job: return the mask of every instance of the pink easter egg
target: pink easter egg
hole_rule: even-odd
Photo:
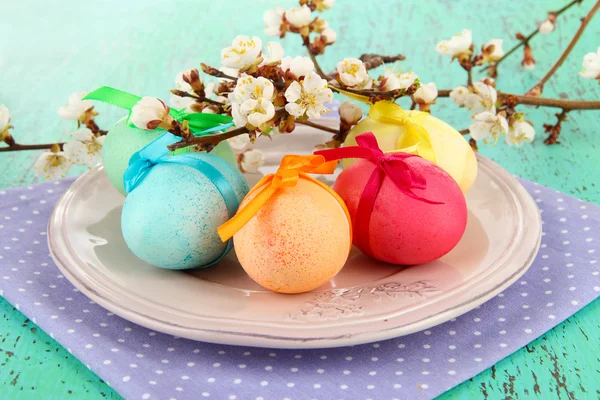
[[[426,189],[412,189],[416,196],[443,204],[431,204],[409,196],[401,191],[388,176],[384,178],[374,204],[370,219],[368,232],[355,232],[355,244],[360,250],[378,260],[401,265],[423,264],[437,259],[448,253],[458,244],[465,230],[467,221],[467,210],[465,198],[457,183],[446,172],[436,165],[420,157],[415,156],[404,159],[410,168],[424,177],[426,181]],[[360,160],[344,170],[339,176],[333,187],[347,205],[351,218],[354,223],[359,202],[364,189],[376,167],[375,163],[365,160]],[[360,235],[368,235],[368,246],[361,245]]]

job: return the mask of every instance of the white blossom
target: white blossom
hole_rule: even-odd
[[[231,148],[235,151],[240,151],[246,148],[250,142],[250,139],[249,134],[241,134],[227,140]]]
[[[471,92],[467,87],[463,86],[458,86],[451,91],[449,95],[452,101],[453,101],[458,105],[462,107],[465,106],[465,102],[467,97]]]
[[[549,34],[554,31],[555,28],[555,24],[551,21],[547,19],[546,18],[539,26],[539,31],[540,33],[545,35]]]
[[[285,17],[288,22],[294,27],[299,28],[306,26],[310,23],[311,19],[311,9],[306,5],[299,7],[291,8],[285,12]]]
[[[74,139],[64,144],[64,152],[66,157],[72,164],[81,165],[92,167],[101,162],[101,156],[103,143],[105,139],[105,136],[96,137],[89,128],[84,128],[76,131],[71,134]]]
[[[4,131],[4,130],[8,129],[8,128],[10,121],[10,114],[8,108],[3,104],[1,105],[0,106],[0,132]]]
[[[409,72],[402,74],[392,69],[389,69],[384,72],[385,81],[382,89],[386,91],[401,89],[406,89],[412,85],[418,78],[418,75],[413,72]]]
[[[430,104],[434,103],[438,95],[437,85],[433,82],[431,82],[426,84],[422,84],[415,92],[412,97],[415,102],[419,104]]]
[[[84,92],[74,92],[69,97],[69,104],[66,105],[59,108],[58,113],[61,118],[68,120],[73,120],[78,121],[84,113],[88,110],[93,107],[93,103],[89,100],[81,100],[87,94]]]
[[[476,114],[477,114],[483,111],[488,111],[495,112],[495,105],[497,98],[497,92],[493,87],[481,82],[475,82],[472,89],[473,91],[466,96],[464,100],[464,107]]]
[[[262,48],[262,42],[259,38],[255,36],[251,39],[247,36],[237,36],[233,41],[231,46],[226,48],[221,51],[221,56],[222,64],[226,67],[238,69],[243,71],[257,64]]]
[[[268,10],[264,13],[263,18],[265,34],[269,36],[273,36],[278,37],[281,35],[281,26],[283,23],[283,15],[285,11],[283,7],[279,6]]]
[[[502,47],[503,43],[503,39],[493,39],[486,43],[485,47],[495,46],[490,54],[484,54],[483,61],[488,63],[496,61],[503,57],[505,53],[504,52]]]
[[[328,27],[322,31],[321,35],[325,38],[325,42],[328,44],[332,44],[336,41],[337,37],[336,33],[332,28]]]
[[[162,101],[156,98],[145,96],[132,108],[130,119],[133,124],[140,129],[149,130],[156,129],[167,116],[169,112],[169,107],[165,105]]]
[[[274,87],[272,82],[263,77],[255,78],[251,76],[243,76],[238,80],[233,92],[229,94],[229,100],[232,105],[232,115],[234,123],[237,127],[246,126],[248,123],[254,127],[259,128],[266,122],[270,120],[274,117],[275,111],[274,106],[271,100],[274,94]]]
[[[500,136],[506,134],[508,131],[508,123],[505,117],[493,113],[488,111],[484,111],[474,116],[474,122],[470,125],[469,130],[472,138],[478,141],[483,139],[487,140],[492,139],[496,142]]]
[[[315,67],[313,62],[310,58],[298,56],[294,58],[288,57],[283,58],[281,64],[281,69],[285,72],[290,71],[296,78],[300,78],[309,74],[314,71]]]
[[[309,118],[318,118],[329,111],[323,104],[333,101],[333,93],[327,86],[327,81],[319,77],[315,72],[312,72],[304,78],[301,83],[295,81],[286,89],[285,96],[288,103],[284,108],[292,115],[296,117],[301,117],[306,114]]]
[[[252,149],[244,152],[242,156],[240,164],[243,171],[250,173],[257,173],[259,168],[265,163],[265,156],[260,150],[256,149]]]
[[[279,42],[268,42],[266,46],[266,50],[263,54],[263,60],[260,65],[273,65],[279,63],[282,59],[284,55],[284,50],[282,46]]]
[[[42,176],[46,179],[55,179],[64,177],[71,167],[72,163],[67,158],[64,151],[56,152],[45,151],[39,156],[34,165],[34,171],[38,177]]]
[[[449,40],[444,40],[439,43],[438,44],[435,49],[439,54],[455,57],[465,54],[470,52],[470,47],[472,44],[472,31],[464,29],[461,33],[454,36]]]
[[[357,87],[362,88],[367,85],[371,81],[364,64],[361,60],[354,58],[346,58],[337,64],[337,70],[341,83],[349,87]]]
[[[599,46],[596,53],[591,52],[586,54],[583,59],[583,69],[580,73],[580,75],[586,78],[600,79],[600,48]]]
[[[519,146],[526,142],[528,143],[532,142],[535,136],[535,131],[532,125],[525,121],[521,121],[517,120],[510,127],[508,132],[506,136],[506,143],[509,145],[514,145]]]

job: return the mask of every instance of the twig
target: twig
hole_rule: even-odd
[[[539,27],[532,32],[509,50],[498,60],[493,63],[488,64],[483,66],[479,71],[484,71],[491,65],[497,66],[505,59],[513,53],[518,49],[527,43],[535,36],[539,33]],[[559,10],[555,12],[556,17],[557,17],[566,11],[574,5],[583,1],[584,0],[574,0]]]
[[[250,131],[245,127],[241,127],[226,132],[209,135],[201,136],[192,136],[188,139],[185,139],[168,146],[169,150],[172,151],[190,146],[197,145],[202,145],[209,144],[216,145],[223,141],[248,132]]]
[[[201,68],[203,72],[214,77],[228,79],[233,81],[237,81],[239,79],[236,77],[230,76],[215,68],[211,67],[204,63],[201,63]]]
[[[185,97],[192,98],[200,102],[204,102],[216,105],[222,107],[223,105],[224,104],[206,97],[176,89],[172,89],[171,92],[173,94],[180,97]]]
[[[469,129],[462,129],[464,130],[460,130],[459,132],[461,135],[465,135],[470,133]]]
[[[514,101],[518,104],[560,108],[564,110],[600,110],[600,101],[569,100],[565,100],[539,97],[518,95],[498,92],[498,98],[508,101]]]
[[[596,12],[600,9],[600,0],[598,0],[594,6],[582,20],[581,24],[571,41],[567,47],[556,62],[544,76],[540,80],[537,84],[532,87],[529,91],[530,92],[539,87],[540,93],[543,91],[543,86],[547,81],[556,71],[563,63],[566,59],[574,47],[577,42],[580,38],[583,32]]]
[[[304,121],[296,120],[296,123],[312,127],[321,130],[329,132],[335,134],[339,134],[340,130],[328,127],[309,121]]]
[[[360,60],[364,63],[366,69],[368,70],[376,68],[382,65],[387,63],[391,63],[405,60],[406,58],[404,55],[400,54],[393,56],[386,56],[372,53],[368,53],[360,56]]]
[[[501,92],[497,92],[498,98],[507,101],[514,101],[515,105],[520,104],[547,107],[553,107],[568,110],[596,110],[600,109],[600,101],[568,100],[557,99],[513,94]],[[442,89],[444,90],[438,90],[438,97],[449,97],[451,90]]]
[[[557,144],[561,144],[558,140],[560,134],[562,129],[562,122],[566,121],[567,117],[568,110],[563,109],[561,113],[555,115],[557,118],[557,122],[555,125],[547,124],[543,124],[545,132],[549,135],[544,141],[545,144],[550,145]]]
[[[23,145],[16,143],[14,143],[6,147],[0,147],[0,152],[16,151],[35,150],[39,150],[50,149],[56,144],[57,144],[62,148],[65,143],[54,143],[41,144]]]

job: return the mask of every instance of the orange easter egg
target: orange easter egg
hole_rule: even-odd
[[[305,175],[299,178],[295,186],[278,188],[258,210],[254,216],[233,236],[236,254],[243,268],[253,280],[262,286],[273,291],[283,293],[303,293],[319,287],[334,277],[342,268],[346,261],[352,244],[351,229],[347,209],[341,200],[334,192],[318,182]],[[240,209],[245,208],[253,198],[260,195],[268,182],[254,188],[240,205]]]

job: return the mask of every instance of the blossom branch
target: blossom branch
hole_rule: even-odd
[[[366,90],[361,90],[349,88],[343,88],[333,85],[329,85],[330,88],[340,93],[344,94],[344,92],[363,96],[368,97],[370,102],[374,103],[381,100],[389,100],[394,101],[399,98],[412,95],[419,88],[419,84],[414,84],[405,89],[397,89],[388,91]]]
[[[219,102],[203,96],[181,90],[175,89],[171,89],[171,93],[177,96],[182,97],[192,98],[198,101],[199,102],[204,102],[222,107],[224,105],[223,104]]]
[[[598,0],[593,7],[583,19],[579,28],[575,34],[571,41],[567,47],[556,62],[545,75],[541,78],[539,82],[532,87],[527,93],[542,93],[544,85],[547,81],[556,71],[561,66],[568,56],[580,38],[583,32],[596,12],[600,9],[600,0]]]
[[[303,125],[309,126],[314,128],[317,129],[335,134],[339,134],[339,129],[332,128],[322,125],[306,120],[307,121],[296,120],[296,123]]]
[[[12,143],[6,143],[9,145],[6,147],[0,147],[0,152],[17,151],[34,150],[38,150],[51,149],[55,146],[59,146],[61,151],[65,142],[59,143],[36,144],[28,145],[17,144],[13,139]]]
[[[560,108],[567,110],[600,110],[600,101],[570,100],[547,98],[533,96],[512,94],[511,93],[497,92],[498,98],[505,102],[509,101],[515,105],[519,104],[536,106]],[[451,90],[443,89],[438,90],[438,97],[449,97]]]
[[[168,146],[169,150],[172,151],[194,145],[201,147],[205,147],[210,148],[215,146],[221,142],[239,135],[251,132],[245,127],[240,127],[224,132],[210,135],[198,136],[190,136],[180,141]]]
[[[400,54],[393,56],[388,56],[371,53],[361,55],[359,59],[364,63],[366,69],[368,70],[376,68],[384,64],[397,62],[398,61],[402,61],[406,59],[405,55]]]
[[[202,71],[208,75],[218,78],[222,78],[234,81],[237,81],[238,79],[237,77],[231,76],[219,70],[204,63],[201,63],[201,67]]]
[[[521,47],[528,43],[528,42],[540,32],[540,28],[539,27],[522,39],[514,46],[509,50],[498,60],[492,63],[485,65],[481,68],[481,72],[482,71],[486,70],[490,65],[494,65],[496,67],[504,60]],[[576,4],[580,4],[583,0],[573,0],[558,11],[553,12],[556,18]]]

